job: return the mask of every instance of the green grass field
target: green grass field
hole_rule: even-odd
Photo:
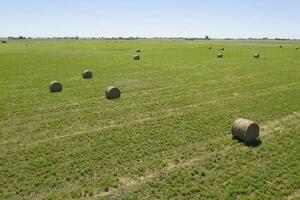
[[[72,198],[95,199],[282,199],[300,199],[300,50],[295,50],[300,43],[292,42],[281,43],[269,42],[236,42],[214,41],[208,42],[158,41],[10,41],[0,46],[0,199],[68,199]],[[255,147],[249,146],[232,139],[230,131],[233,121],[238,117],[248,118],[258,122],[261,127],[260,139],[262,143]],[[111,85],[119,87],[122,92],[121,99],[109,101],[104,97],[104,90]],[[59,80],[63,85],[63,92],[50,94],[48,86],[52,80]],[[84,69],[93,70],[94,76],[92,80],[83,80],[80,75]],[[140,62],[132,59],[136,48],[142,49]],[[225,47],[224,59],[217,59],[220,47]],[[257,59],[253,58],[254,53],[261,53],[261,58]]]

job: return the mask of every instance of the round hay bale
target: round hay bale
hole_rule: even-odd
[[[211,47],[207,48],[211,50],[213,48]]]
[[[223,51],[226,49],[224,48],[219,49],[222,51]]]
[[[8,42],[4,40],[0,42],[3,43],[4,43],[4,44]]]
[[[140,60],[140,56],[138,55],[134,55],[133,59],[136,60]]]
[[[56,81],[52,81],[49,86],[50,92],[61,92],[62,90],[62,84],[60,82]]]
[[[121,91],[117,88],[113,86],[109,86],[111,87],[108,87],[105,91],[106,98],[110,100],[120,98],[121,94]]]
[[[258,124],[250,120],[246,119],[239,118],[234,122],[231,130],[233,137],[246,143],[249,143],[257,139],[259,135],[259,131],[260,129]]]
[[[91,79],[93,75],[93,73],[89,70],[84,70],[82,74],[83,79]]]
[[[217,58],[223,58],[225,56],[221,53],[219,53],[218,55],[217,53]]]
[[[283,48],[284,47],[280,45],[279,48]]]
[[[260,58],[260,54],[254,54],[254,58]]]
[[[136,51],[137,53],[141,53],[141,49],[137,49]]]
[[[299,47],[296,47],[296,50],[299,50]]]

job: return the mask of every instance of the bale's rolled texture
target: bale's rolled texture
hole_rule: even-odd
[[[254,58],[260,58],[260,54],[254,54]]]
[[[62,84],[57,81],[52,81],[49,86],[50,92],[61,92],[62,90]]]
[[[233,137],[247,143],[251,142],[257,139],[259,135],[259,129],[260,129],[258,124],[250,120],[241,118],[239,119],[238,119],[234,122],[231,130]]]
[[[140,60],[140,56],[138,55],[134,55],[133,59],[136,60]]]
[[[137,49],[136,51],[137,53],[141,53],[141,49]]]
[[[217,58],[223,58],[225,56],[221,53],[219,53],[218,55],[217,53]]]
[[[224,48],[219,49],[222,51],[223,51],[226,49]]]
[[[83,79],[91,79],[93,75],[91,71],[89,70],[84,70],[82,74]]]
[[[120,98],[121,94],[121,91],[117,88],[113,86],[109,86],[111,87],[108,87],[105,91],[106,98],[110,100],[118,98]]]

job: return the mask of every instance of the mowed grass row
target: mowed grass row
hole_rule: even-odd
[[[5,198],[41,198],[46,197],[61,198],[87,196],[101,198],[100,194],[116,190],[116,196],[122,189],[122,180],[135,180],[166,168],[169,164],[204,156],[211,151],[222,152],[219,148],[238,143],[230,139],[230,125],[236,117],[246,117],[265,123],[285,116],[300,109],[299,101],[300,93],[299,77],[300,53],[294,48],[297,44],[287,43],[283,49],[279,49],[277,44],[242,44],[238,43],[212,44],[181,42],[155,42],[151,41],[135,42],[64,42],[43,42],[30,42],[28,46],[21,42],[13,42],[0,46],[0,58],[1,74],[7,74],[1,79],[1,119],[0,123],[1,167],[1,187],[0,194]],[[109,102],[104,98],[104,89],[109,85],[115,85],[121,88],[123,93],[120,100]],[[49,94],[48,83],[55,79],[60,80],[65,88],[61,94]],[[179,194],[166,186],[162,187],[169,192],[153,192],[152,186],[146,186],[145,193],[166,197]],[[95,75],[93,80],[81,80],[81,72],[85,69],[91,69]],[[142,60],[134,63],[132,56],[136,48],[142,48]],[[225,47],[225,59],[216,59],[219,47]],[[205,195],[197,189],[193,194],[205,197],[216,195],[213,191],[207,191]],[[229,159],[236,159],[237,165],[245,165],[236,155],[228,154]],[[208,187],[200,182],[196,182],[192,185],[197,188]],[[218,190],[217,182],[208,181],[212,188]],[[185,184],[187,180],[183,176],[179,176],[179,183]],[[285,162],[296,163],[297,159],[288,157]],[[259,59],[252,58],[257,51],[263,56]],[[152,179],[149,183],[165,184],[159,180]],[[271,147],[276,146],[276,142],[271,139],[268,143]],[[263,158],[258,162],[266,165],[268,160]],[[292,142],[296,136],[291,135],[286,139]],[[233,190],[233,198],[238,194],[239,190]],[[246,153],[252,153],[253,149],[245,148]],[[132,197],[141,194],[138,188]],[[213,157],[208,157],[204,163],[209,163]],[[288,151],[295,152],[297,145]],[[208,46],[213,46],[213,50],[208,50]],[[266,144],[262,143],[258,150]],[[251,184],[246,177],[245,182]],[[288,192],[296,188],[288,188]],[[188,166],[184,171],[190,171]],[[236,174],[242,176],[242,171]]]

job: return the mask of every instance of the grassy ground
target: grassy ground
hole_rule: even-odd
[[[103,199],[192,199],[296,199],[300,197],[300,50],[295,49],[300,43],[246,42],[205,42],[153,41],[122,42],[118,41],[10,41],[0,46],[0,199],[55,199],[78,198]],[[249,118],[261,123],[261,144],[255,147],[246,146],[231,138],[230,130],[232,122],[239,117]],[[122,92],[121,99],[113,101],[105,100],[104,89],[111,85],[118,86]],[[53,80],[59,80],[63,85],[63,93],[49,94],[48,84]],[[93,80],[81,80],[81,74],[84,69],[91,69],[94,73]],[[142,49],[142,60],[133,62],[132,57],[138,47]],[[216,57],[221,47],[225,48],[223,60]],[[253,53],[261,53],[261,59],[253,59]],[[213,49],[207,50],[210,45]]]

